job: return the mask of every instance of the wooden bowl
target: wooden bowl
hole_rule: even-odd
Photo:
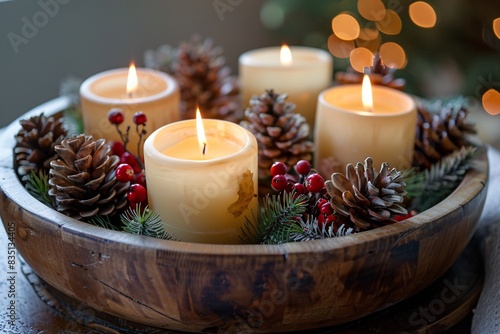
[[[487,187],[488,165],[485,148],[476,156],[476,167],[468,172],[461,184],[448,198],[430,209],[400,223],[344,237],[278,245],[214,245],[167,241],[108,230],[77,221],[48,208],[27,193],[19,181],[13,169],[14,134],[20,129],[17,120],[6,129],[1,139],[1,217],[4,225],[15,223],[15,246],[25,260],[42,279],[66,295],[92,308],[135,322],[167,329],[197,332],[247,331],[258,332],[284,332],[309,329],[349,322],[398,302],[420,291],[441,276],[457,258],[471,239],[484,205]],[[21,118],[26,118],[40,113],[55,114],[69,106],[67,99],[59,98],[36,108]]]

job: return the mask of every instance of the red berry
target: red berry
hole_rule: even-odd
[[[141,185],[136,183],[131,185],[129,190],[127,194],[127,197],[130,203],[141,203],[146,201],[147,199],[147,192],[145,187]]]
[[[324,225],[328,223],[328,222],[325,216],[323,215],[319,215],[317,220],[318,222],[318,227],[322,228]]]
[[[284,175],[286,174],[288,169],[286,165],[282,162],[275,162],[272,166],[270,170],[271,175],[274,176],[280,175]]]
[[[318,199],[318,200],[316,204],[319,209],[321,209],[322,205],[324,205],[324,204],[329,202],[325,199],[325,198],[322,198]]]
[[[110,110],[109,111],[107,116],[110,123],[117,125],[121,124],[124,120],[124,116],[123,111],[119,108],[114,108]]]
[[[301,160],[296,164],[295,168],[298,174],[303,175],[308,175],[310,172],[312,167],[309,161],[305,160]]]
[[[146,115],[141,111],[137,112],[133,115],[133,120],[134,124],[138,125],[142,125],[146,123],[147,119]]]
[[[113,154],[119,156],[121,156],[125,151],[123,143],[122,143],[118,141],[112,141],[111,144],[111,149]]]
[[[120,162],[123,163],[129,164],[132,167],[137,166],[138,164],[136,159],[134,155],[127,151],[125,151],[120,157]]]
[[[308,176],[305,181],[305,185],[308,191],[314,193],[320,192],[323,189],[324,185],[324,180],[322,176],[316,173],[315,173]]]
[[[134,174],[137,174],[142,173],[142,169],[143,170],[137,163],[134,167],[133,165]]]
[[[303,184],[299,183],[295,183],[292,187],[293,190],[295,190],[296,194],[306,194],[307,192],[307,190]]]
[[[321,206],[320,211],[322,214],[327,215],[327,216],[332,214],[333,213],[333,209],[329,202],[325,203]]]
[[[137,183],[145,187],[146,187],[146,179],[144,173],[143,174],[141,170],[141,172],[134,175],[133,182],[136,183]]]
[[[288,182],[287,178],[283,175],[275,175],[272,179],[271,184],[272,188],[277,191],[282,191],[286,189]]]
[[[116,179],[120,182],[128,182],[132,180],[134,176],[134,170],[129,164],[123,163],[116,168]]]

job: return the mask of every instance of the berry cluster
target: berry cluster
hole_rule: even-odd
[[[123,142],[115,141],[111,144],[112,153],[120,157],[120,163],[117,167],[115,173],[117,180],[124,183],[130,182],[131,186],[127,193],[127,197],[131,208],[135,209],[137,204],[141,204],[141,209],[147,205],[148,197],[147,199],[146,181],[144,173],[144,168],[142,159],[127,150],[127,144],[129,140],[129,134],[130,128],[129,126],[124,134],[118,126],[124,121],[124,115],[122,110],[118,108],[113,108],[108,113],[108,121],[115,126]],[[139,136],[138,153],[140,144],[141,145],[143,137],[146,133],[144,128],[148,117],[142,112],[136,112],[133,117],[133,121],[136,126],[136,131]]]
[[[309,199],[309,205],[306,214],[311,215],[317,219],[318,223],[321,227],[327,224],[333,223],[337,220],[333,209],[329,202],[330,200],[325,188],[325,181],[322,176],[312,169],[310,162],[305,160],[300,160],[293,168],[297,176],[287,173],[288,167],[282,162],[275,162],[272,166],[270,170],[272,177],[271,186],[275,191],[282,192],[293,192],[297,195],[301,194],[306,195]]]
[[[312,167],[309,161],[305,160],[301,160],[293,167],[299,176],[299,180],[289,174],[287,174],[288,168],[283,162],[275,162],[271,167],[270,171],[272,178],[271,185],[274,190],[279,191],[289,191],[295,190],[297,194],[307,194],[307,192],[318,193],[324,189],[324,180],[322,176],[315,172],[311,173]]]

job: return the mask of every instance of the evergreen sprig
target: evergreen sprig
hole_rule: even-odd
[[[63,111],[63,119],[64,127],[67,131],[67,138],[74,134],[85,133],[84,129],[82,116],[78,106],[76,105],[72,105]]]
[[[25,188],[31,195],[44,204],[52,208],[55,206],[52,199],[49,195],[50,186],[48,182],[50,176],[43,170],[39,170],[38,174],[34,171],[33,171],[22,178],[25,183]]]
[[[348,235],[353,233],[353,228],[347,227],[343,224],[335,232],[333,224],[321,224],[321,228],[317,220],[311,216],[306,220],[301,220],[297,223],[300,225],[301,230],[300,234],[295,232],[290,233],[290,241],[296,242],[312,240],[328,238],[337,237]]]
[[[118,231],[120,230],[116,225],[112,223],[109,217],[110,216],[107,216],[97,215],[93,217],[87,222],[93,225],[107,229]]]
[[[264,197],[262,207],[260,211],[258,222],[255,222],[255,216],[253,224],[248,218],[242,229],[241,242],[247,244],[279,244],[289,242],[289,237],[291,233],[301,233],[301,227],[297,223],[301,218],[302,214],[306,211],[308,204],[308,197],[303,194],[296,196],[294,192],[290,193],[286,193]]]
[[[140,204],[137,204],[135,208],[130,208],[121,215],[122,230],[129,233],[154,237],[156,238],[163,239],[172,240],[173,236],[167,232],[165,230],[160,216],[147,206],[141,210]]]
[[[425,99],[421,98],[417,100],[420,108],[423,108],[432,114],[439,114],[442,110],[446,108],[450,109],[453,115],[461,109],[463,108],[468,109],[471,105],[471,101],[469,98],[459,95],[461,96],[455,96],[447,98],[431,99]]]
[[[460,149],[445,157],[436,163],[432,165],[430,169],[421,171],[410,170],[406,173],[405,178],[407,197],[413,200],[411,207],[418,212],[422,212],[435,205],[444,199],[455,190],[462,180],[466,173],[472,166],[471,160],[477,152],[477,148],[472,146],[465,146]]]

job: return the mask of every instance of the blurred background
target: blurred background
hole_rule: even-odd
[[[374,52],[379,52],[387,65],[397,68],[396,76],[406,78],[406,91],[426,98],[462,95],[474,98],[474,117],[489,142],[500,142],[500,116],[492,116],[500,111],[500,8],[496,0],[440,0],[430,1],[380,0],[152,0],[145,1],[129,0],[39,0],[35,1],[0,1],[0,24],[2,37],[0,41],[0,127],[5,126],[30,109],[59,95],[60,83],[69,77],[86,78],[107,69],[125,67],[134,59],[138,66],[143,66],[143,53],[164,44],[176,46],[196,33],[213,38],[215,44],[223,48],[227,63],[236,75],[239,54],[252,49],[283,44],[312,46],[328,50],[333,54],[335,72],[344,71],[351,65],[360,71]]]

